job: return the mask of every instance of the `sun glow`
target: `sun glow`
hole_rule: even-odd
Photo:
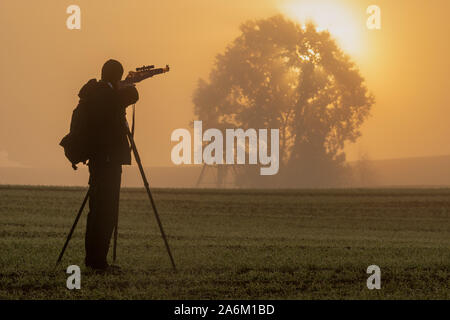
[[[354,11],[347,4],[339,3],[339,0],[327,0],[323,1],[319,0],[289,0],[282,3],[280,8],[283,13],[303,24],[309,21],[313,21],[316,25],[319,31],[328,30],[332,36],[336,39],[339,44],[344,51],[352,55],[359,55],[361,48],[361,29],[363,26],[359,25],[359,20]]]

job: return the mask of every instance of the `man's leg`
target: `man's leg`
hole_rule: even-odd
[[[95,268],[103,269],[107,267],[107,255],[113,230],[118,216],[121,175],[121,165],[106,164],[101,166],[97,165],[90,165],[91,182],[91,190],[89,203],[90,211],[88,215],[87,221],[85,245],[86,251],[86,265]]]

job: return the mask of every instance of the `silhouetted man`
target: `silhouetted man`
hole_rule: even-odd
[[[126,114],[126,107],[137,102],[139,97],[136,88],[132,86],[123,87],[120,83],[124,70],[119,61],[109,59],[103,66],[101,80],[91,79],[81,89],[79,95],[80,99],[85,99],[88,103],[88,124],[90,140],[90,155],[89,159],[90,185],[89,211],[87,221],[85,244],[86,255],[85,260],[86,266],[100,270],[108,269],[107,256],[112,234],[118,219],[119,197],[121,181],[122,165],[131,163],[131,150],[127,139]]]

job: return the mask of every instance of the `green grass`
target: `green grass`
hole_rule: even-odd
[[[139,189],[122,189],[118,249],[118,263],[122,268],[122,274],[93,274],[83,267],[84,247],[85,212],[69,246],[60,268],[53,272],[54,264],[86,190],[77,188],[23,187],[0,187],[0,299],[369,299],[449,299],[450,276],[450,189],[310,190],[261,191],[253,190],[183,190],[155,189],[154,195],[179,271],[173,272],[145,192]],[[82,267],[81,290],[66,290],[66,266],[76,264]],[[381,268],[381,290],[368,290],[366,268],[373,263]]]

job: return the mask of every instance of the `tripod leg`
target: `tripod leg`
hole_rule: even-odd
[[[113,262],[117,261],[116,260],[116,252],[117,246],[118,230],[118,215],[117,217],[116,222],[114,230],[114,238],[113,255]]]
[[[59,264],[62,258],[70,240],[77,224],[85,206],[87,201],[89,197],[90,188],[89,188],[86,194],[82,204],[77,215],[75,220],[69,233],[63,247],[61,252],[56,263],[56,267]]]
[[[127,133],[133,152],[136,162],[138,165],[140,173],[142,177],[145,188],[153,209],[160,231],[166,247],[168,253],[174,270],[176,273],[176,268],[174,260],[172,255],[170,249],[162,224],[160,220],[154,200],[147,180],[145,174],[134,140],[129,128],[128,123],[126,123],[127,129],[128,129]]]
[[[206,164],[204,164],[202,168],[196,184],[196,188],[197,187],[199,186],[203,176],[206,166]]]

